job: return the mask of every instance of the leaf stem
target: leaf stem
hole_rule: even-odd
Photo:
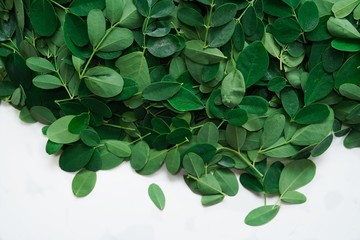
[[[211,27],[211,22],[212,18],[213,10],[215,6],[215,5],[214,1],[216,0],[211,0],[209,15],[208,20],[206,24],[205,26],[204,24],[205,29],[205,33],[204,42],[203,48],[207,48],[208,47],[207,43],[208,33],[209,35],[209,30]]]
[[[103,125],[116,128],[126,130],[133,131],[137,130],[136,129],[124,127],[119,125],[110,124],[105,122],[104,124],[103,122]]]
[[[50,0],[51,2],[52,3],[65,11],[66,13],[69,12],[69,9],[65,7],[53,0]]]

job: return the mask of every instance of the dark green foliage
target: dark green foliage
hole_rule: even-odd
[[[210,0],[92,0],[34,0],[25,5],[18,0],[12,5],[0,10],[0,99],[11,104],[20,110],[20,119],[28,123],[37,121],[46,125],[42,132],[47,136],[46,153],[60,155],[59,166],[66,172],[77,172],[71,188],[77,197],[87,196],[96,184],[96,171],[112,169],[126,161],[140,175],[152,175],[164,165],[171,174],[183,173],[190,190],[201,196],[201,203],[205,206],[217,204],[227,196],[235,196],[239,190],[239,182],[247,189],[263,196],[278,195],[279,201],[274,205],[266,205],[249,212],[244,223],[254,226],[265,224],[277,215],[281,202],[298,204],[306,202],[306,196],[296,190],[311,181],[315,173],[315,164],[305,157],[319,157],[330,145],[334,136],[345,136],[344,145],[348,148],[360,147],[360,53],[359,32],[360,6],[358,0],[325,1],[329,9],[323,9],[317,1],[283,0],[226,1]],[[148,191],[150,198],[159,209],[164,210],[165,196],[157,184],[151,184]]]

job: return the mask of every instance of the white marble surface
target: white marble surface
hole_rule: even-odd
[[[169,240],[191,239],[258,240],[268,239],[287,240],[360,240],[360,193],[359,189],[360,149],[348,150],[343,147],[340,139],[336,139],[327,153],[315,160],[317,167],[317,175],[311,183],[299,190],[307,195],[308,201],[302,205],[283,205],[277,217],[269,224],[257,228],[246,226],[242,221],[250,210],[261,205],[263,200],[241,187],[237,197],[229,197],[216,206],[204,208],[200,203],[200,197],[192,193],[183,182],[182,176],[172,176],[163,171],[149,177],[144,177],[136,174],[127,163],[111,171],[99,172],[97,185],[91,195],[82,199],[75,198],[71,191],[72,174],[59,170],[57,157],[47,155],[44,150],[46,139],[41,133],[41,124],[23,124],[18,118],[18,112],[5,104],[0,104],[0,240],[73,240],[77,239],[98,240]],[[147,186],[153,182],[160,184],[166,196],[166,206],[163,212],[156,209],[147,196]]]

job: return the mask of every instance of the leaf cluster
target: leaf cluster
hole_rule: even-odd
[[[239,192],[239,182],[246,188],[264,196],[279,195],[279,201],[271,205],[267,204],[250,212],[244,221],[250,225],[261,225],[271,220],[280,209],[280,202],[298,204],[306,201],[306,197],[296,190],[311,181],[315,173],[315,164],[308,158],[320,156],[331,144],[333,136],[345,136],[344,145],[349,148],[360,147],[360,114],[360,0],[306,0],[252,0],[91,0],[5,0],[0,2],[0,98],[20,110],[20,118],[27,123],[39,122],[45,124],[43,132],[48,138],[46,153],[60,155],[59,166],[63,171],[76,172],[72,186],[74,194],[79,197],[86,196],[94,189],[97,171],[113,169],[124,162],[129,162],[132,168],[141,175],[151,175],[164,165],[171,174],[184,174],[184,180],[191,190],[201,196],[201,203],[206,206],[221,202],[227,196],[234,196]],[[161,188],[154,184],[149,186],[149,196],[161,211],[165,205],[165,198]]]

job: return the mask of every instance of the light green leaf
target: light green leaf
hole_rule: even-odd
[[[108,29],[107,31],[111,31],[100,45],[98,48],[99,51],[108,52],[112,52],[126,49],[127,48],[133,43],[134,39],[134,37],[132,31],[126,28],[125,28],[116,27],[112,29]]]
[[[265,120],[264,126],[264,130],[262,136],[262,148],[266,148],[270,146],[276,142],[279,139],[283,132],[285,125],[285,116],[281,114],[276,114],[269,117]]]
[[[63,144],[67,144],[75,142],[80,139],[80,138],[79,134],[73,134],[69,132],[68,127],[70,123],[75,117],[74,115],[68,115],[63,117],[62,117],[57,120],[51,124],[47,130],[47,137],[53,142]]]
[[[63,84],[59,78],[52,75],[51,75],[45,74],[47,75],[40,75],[36,76],[33,80],[33,84],[37,87],[43,89],[55,89],[60,87],[64,85]]]
[[[183,167],[187,173],[197,178],[200,178],[205,172],[205,167],[203,159],[198,155],[194,153],[190,152],[191,153],[186,154],[183,159]]]
[[[281,197],[281,200],[287,203],[294,204],[300,204],[304,203],[307,200],[305,195],[299,192],[295,191],[287,191],[289,192],[285,192]]]
[[[106,98],[113,97],[121,93],[123,89],[124,81],[120,74],[114,70],[110,68],[101,66],[97,66],[90,69],[86,72],[84,77],[86,85],[91,92],[98,96]]]
[[[221,95],[223,104],[228,107],[231,108],[238,106],[242,100],[245,94],[245,83],[244,78],[242,74],[239,70],[235,69],[235,70],[231,72],[227,75],[225,77],[222,81],[221,88]]]
[[[310,160],[306,159],[302,160],[299,160],[293,161],[287,165],[286,165],[281,174],[279,182],[279,190],[281,194],[283,194],[289,191],[295,190],[309,183],[313,179],[315,175],[316,167],[314,163]]]
[[[231,170],[227,169],[219,169],[214,172],[214,175],[216,179],[217,179],[220,185],[223,192],[229,196],[235,196],[238,192],[239,188],[239,184],[236,176]]]
[[[144,141],[139,141],[139,142],[132,146],[131,149],[132,154],[131,155],[130,161],[131,167],[135,170],[139,170],[143,168],[146,164],[148,160],[150,152],[150,149],[148,144]]]
[[[192,40],[187,42],[186,41],[186,46],[184,52],[185,56],[189,58],[191,60],[197,63],[206,65],[213,64],[220,62],[222,60],[226,59],[226,57],[219,49],[215,48],[208,48],[204,49],[203,46],[203,42],[199,40]]]
[[[165,206],[165,196],[162,190],[158,185],[153,183],[153,184],[150,185],[148,189],[148,194],[149,196],[152,201],[156,206],[158,208],[161,210],[163,210]]]
[[[257,208],[253,210],[246,216],[245,221],[246,224],[252,226],[259,226],[267,223],[273,219],[276,216],[280,209],[280,206],[278,205],[268,205],[266,206],[262,206]]]
[[[165,82],[156,82],[151,84],[144,89],[142,93],[143,98],[147,100],[154,101],[162,101],[168,99],[172,97],[179,92],[181,88],[181,84],[177,82],[163,81]]]
[[[126,141],[114,140],[105,140],[104,142],[109,152],[113,153],[114,154],[119,157],[129,157],[131,154],[131,148],[129,147],[129,143],[125,142]]]
[[[200,143],[205,143],[210,144],[216,147],[218,143],[219,137],[219,131],[217,127],[214,123],[210,122],[208,122],[204,124],[200,129],[197,136],[197,141]]]
[[[89,38],[91,45],[95,48],[105,34],[106,28],[106,21],[102,11],[98,9],[94,9],[89,12],[89,14],[87,18],[87,25]]]
[[[77,173],[74,178],[72,182],[72,190],[75,196],[78,197],[84,197],[91,193],[95,186],[97,177],[96,172],[90,171],[84,169]]]
[[[331,16],[327,22],[327,28],[330,34],[336,37],[346,38],[355,39],[360,39],[360,34],[356,28],[346,19],[341,19],[332,17]]]
[[[336,1],[332,7],[332,12],[333,12],[335,17],[338,18],[344,18],[350,14],[360,2],[359,0],[338,0],[340,1]]]
[[[31,57],[26,60],[26,65],[32,70],[41,73],[48,73],[55,72],[55,68],[51,62],[44,58],[38,57]]]
[[[127,1],[128,0],[106,0],[105,2],[106,7],[104,11],[104,13],[106,17],[112,23],[110,24],[114,24],[120,21],[121,17],[122,17],[124,8]]]
[[[141,91],[151,83],[147,62],[142,52],[133,52],[126,55],[120,57],[115,63],[116,67],[119,69],[122,76],[128,78],[132,79],[136,81],[139,87],[139,91]]]
[[[200,192],[205,195],[209,195],[222,193],[221,191],[221,187],[219,183],[216,178],[212,175],[210,174],[206,174],[208,175],[204,175],[197,180],[197,185]]]

